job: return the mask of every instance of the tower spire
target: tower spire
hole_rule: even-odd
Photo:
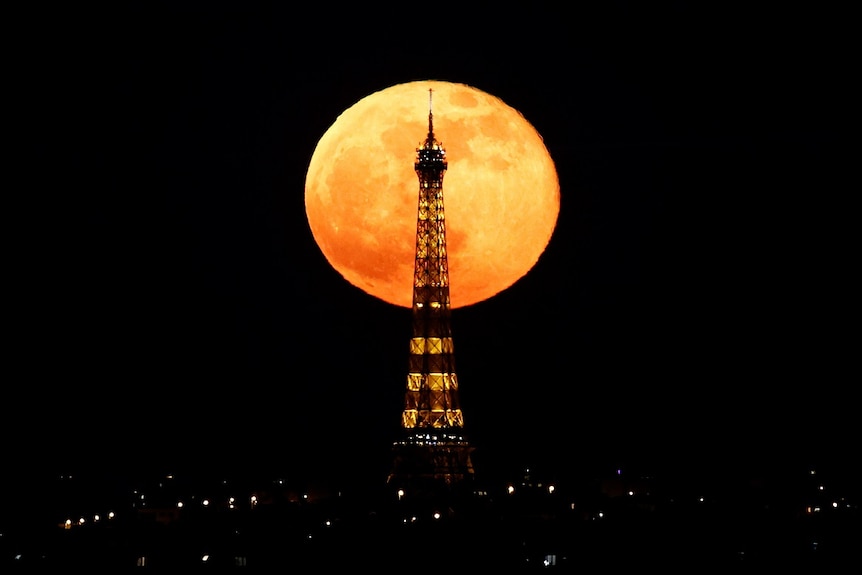
[[[428,134],[425,143],[426,146],[433,143],[435,139],[433,131],[433,114],[432,93],[433,89],[429,88],[429,105],[428,128]]]
[[[403,437],[394,443],[395,461],[388,482],[422,492],[436,492],[441,487],[448,489],[473,477],[472,450],[463,433],[464,422],[460,404],[451,327],[451,311],[442,180],[448,165],[445,150],[434,134],[430,89],[428,134],[416,152],[414,167],[419,180],[419,189],[412,305],[412,336],[410,341],[407,386],[401,421]]]

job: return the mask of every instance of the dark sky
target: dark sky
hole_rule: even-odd
[[[398,428],[406,372],[410,312],[379,301],[346,283],[328,264],[312,238],[303,210],[304,175],[317,141],[341,112],[366,95],[403,81],[435,79],[472,84],[519,110],[541,133],[561,177],[561,215],[552,240],[533,271],[503,294],[452,314],[465,425],[489,466],[533,466],[570,473],[604,462],[711,467],[739,465],[757,471],[784,465],[839,464],[857,426],[851,400],[858,375],[858,296],[851,201],[858,192],[858,145],[848,137],[851,80],[845,15],[727,8],[666,3],[605,2],[592,8],[523,6],[516,12],[491,3],[471,9],[401,3],[394,7],[237,3],[129,2],[103,9],[34,9],[9,23],[17,33],[5,89],[16,97],[6,110],[15,127],[6,197],[7,371],[4,388],[4,449],[27,469],[133,473],[215,469],[376,478]]]

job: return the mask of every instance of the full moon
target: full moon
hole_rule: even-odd
[[[548,244],[555,228],[560,207],[559,182],[555,166],[541,136],[522,114],[498,98],[466,84],[429,80],[398,84],[366,96],[340,114],[318,142],[308,166],[305,185],[305,208],[312,235],[330,265],[353,285],[371,295],[396,306],[411,307],[415,257],[419,183],[414,167],[416,152],[428,134],[429,111],[433,113],[433,133],[446,152],[448,167],[443,178],[443,188],[451,308],[463,307],[487,300],[515,283],[532,269]]]

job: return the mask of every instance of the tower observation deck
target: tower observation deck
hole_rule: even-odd
[[[418,210],[412,304],[412,335],[409,346],[409,358],[404,407],[401,418],[402,437],[393,444],[394,462],[387,483],[414,493],[449,491],[473,479],[474,471],[471,456],[473,450],[464,434],[464,420],[460,404],[451,325],[451,311],[442,178],[448,166],[445,150],[434,134],[431,93],[429,89],[428,134],[417,150],[414,167],[419,179]]]

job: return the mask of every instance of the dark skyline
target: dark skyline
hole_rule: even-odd
[[[487,19],[454,15],[432,24],[425,15],[381,11],[378,21],[315,9],[305,20],[289,9],[264,4],[134,4],[90,14],[68,8],[26,18],[15,64],[17,151],[10,217],[12,344],[4,441],[13,457],[41,469],[123,473],[218,470],[279,471],[365,478],[376,475],[398,430],[407,364],[410,312],[376,300],[343,281],[316,247],[304,214],[304,172],[317,141],[340,113],[365,95],[398,83],[425,78],[465,83],[497,96],[523,114],[543,137],[561,178],[561,213],[552,241],[531,273],[492,300],[453,311],[454,338],[466,427],[478,448],[503,465],[532,465],[569,473],[596,463],[631,461],[676,469],[738,465],[756,473],[812,464],[843,466],[853,438],[851,337],[854,321],[850,204],[857,179],[846,131],[849,79],[839,14],[712,13],[671,4],[653,9],[621,3],[554,14],[539,7]]]

